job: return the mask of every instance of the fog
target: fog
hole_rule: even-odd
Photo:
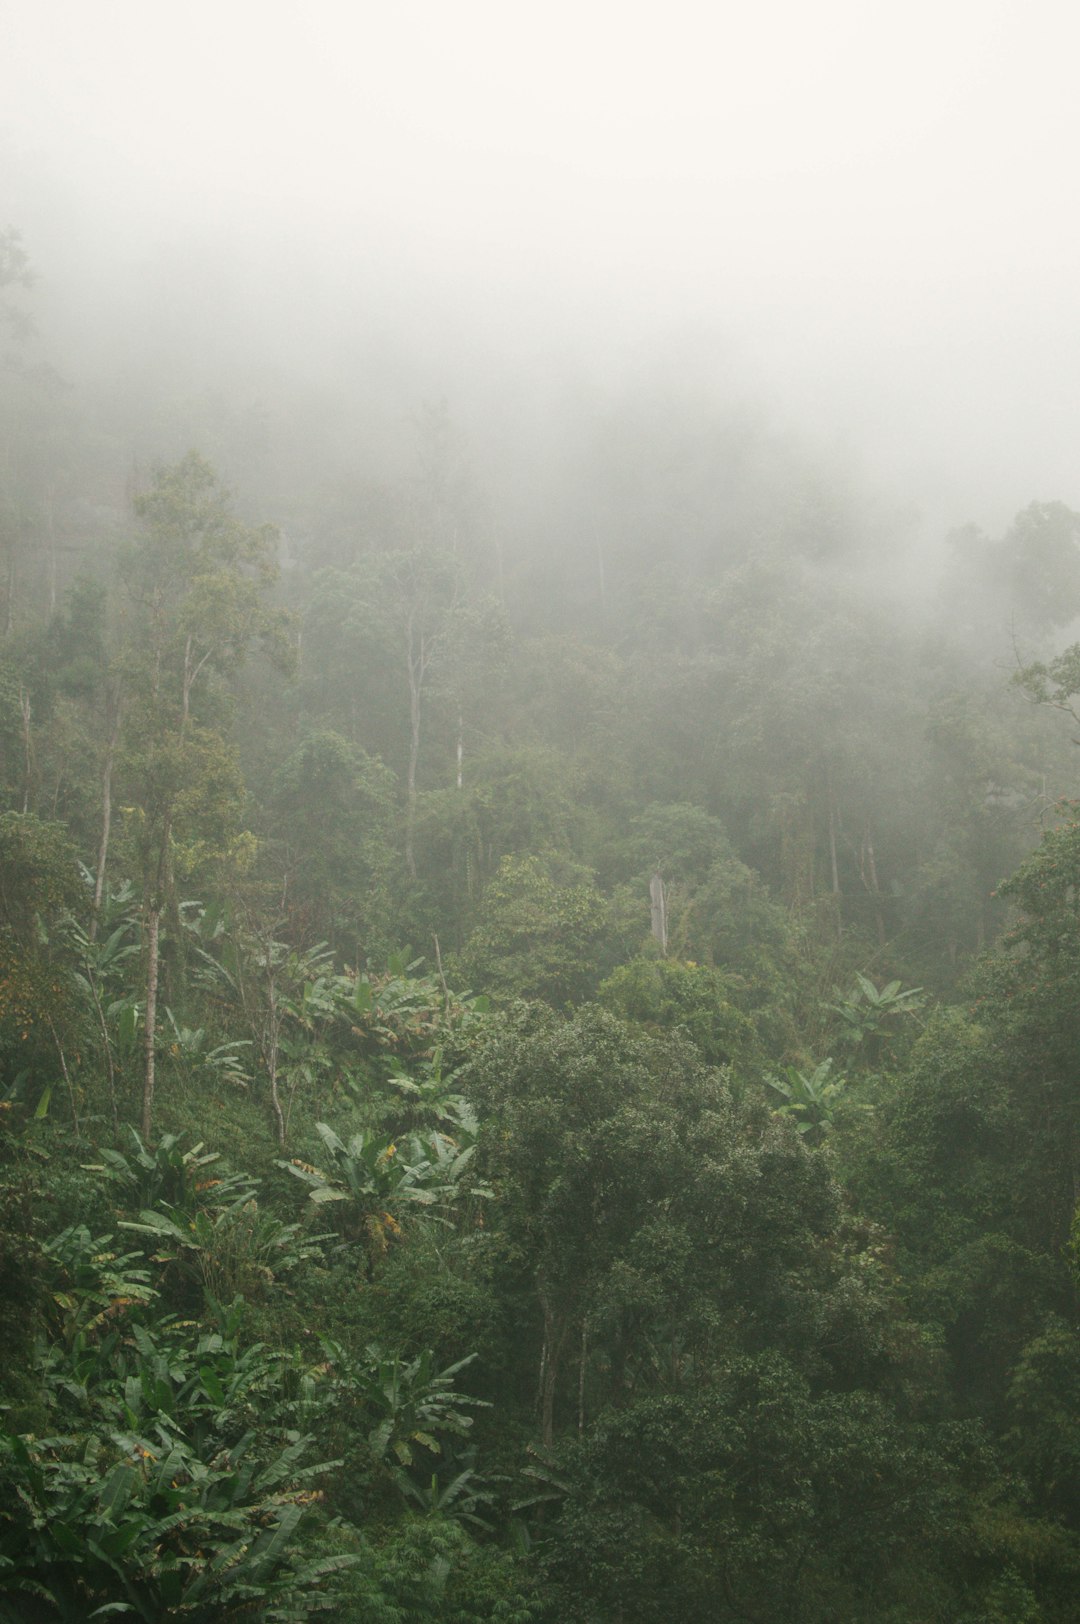
[[[1079,504],[1076,281],[1080,228],[1069,185],[1080,129],[1073,74],[1080,23],[1064,4],[917,3],[891,12],[850,0],[744,8],[557,3],[535,10],[474,1],[364,6],[196,2],[178,11],[122,0],[9,0],[0,15],[0,222],[19,229],[40,278],[33,302],[41,338],[63,375],[113,401],[115,430],[136,445],[164,401],[181,437],[182,402],[211,394],[232,418],[260,411],[323,443],[322,463],[377,465],[402,418],[422,400],[446,398],[484,481],[528,481],[529,456],[629,394],[688,414],[744,415],[858,485],[921,562],[948,530],[970,519],[997,532],[1031,499]]]

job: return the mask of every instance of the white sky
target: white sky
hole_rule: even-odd
[[[1080,154],[1080,7],[1065,0],[893,0],[758,0],[758,4],[452,0],[216,0],[0,0],[0,161],[6,144],[15,174],[51,172],[71,214],[72,244],[97,234],[134,267],[184,233],[290,244],[318,287],[342,298],[355,274],[392,292],[403,279],[443,290],[439,310],[491,321],[512,348],[516,329],[549,320],[616,346],[676,332],[739,351],[776,407],[851,448],[950,522],[969,514],[990,521],[1035,497],[1080,503],[1080,216],[1075,175]],[[39,204],[0,178],[0,223],[33,224]]]

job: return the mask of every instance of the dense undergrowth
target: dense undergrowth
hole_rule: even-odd
[[[114,575],[79,578],[57,604],[12,602],[0,662],[0,1618],[11,1624],[117,1618],[540,1624],[924,1624],[1070,1624],[1080,1575],[1080,1343],[1076,1333],[1080,823],[1047,789],[1044,717],[1010,708],[998,672],[939,625],[903,636],[823,576],[789,536],[765,558],[722,560],[688,603],[624,563],[625,638],[599,623],[556,635],[535,603],[515,632],[467,551],[435,544],[417,500],[405,531],[295,574],[304,647],[275,587],[275,535],[239,519],[209,465],[192,454],[138,493]],[[1051,504],[981,554],[1010,582],[1036,542],[1075,547],[1074,518]],[[1066,657],[1022,673],[1033,698],[1069,703]]]

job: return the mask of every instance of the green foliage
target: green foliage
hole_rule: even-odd
[[[880,988],[869,978],[856,971],[854,988],[845,998],[827,1007],[838,1018],[837,1041],[856,1057],[876,1064],[893,1057],[894,1040],[903,1017],[917,1018],[925,1002],[922,988],[903,988],[898,978]]]
[[[32,815],[9,812],[0,816],[0,927],[26,948],[34,941],[36,931],[68,910],[78,911],[85,902],[78,871],[77,853],[63,825],[41,821]]]
[[[85,901],[74,848],[62,825],[42,822],[30,814],[5,813],[0,818],[0,1066],[8,1071],[8,1080],[29,1061],[38,1068],[47,1063],[54,1078],[61,1071],[55,1057],[44,1063],[42,1051],[55,1050],[58,1036],[77,1015],[77,991],[72,981],[70,960],[58,924],[68,910],[80,909]]]
[[[342,1616],[383,1624],[425,1624],[428,1620],[446,1624],[536,1624],[541,1616],[540,1602],[523,1562],[491,1544],[477,1545],[457,1521],[430,1515],[410,1515],[376,1540],[367,1541],[360,1551],[357,1567],[344,1577],[347,1601]]]
[[[258,1348],[241,1348],[234,1316],[220,1329],[192,1339],[185,1328],[167,1322],[92,1339],[93,1325],[83,1326],[68,1354],[56,1343],[39,1356],[55,1421],[77,1419],[79,1434],[36,1437],[0,1434],[0,1470],[7,1494],[0,1525],[0,1616],[48,1620],[125,1613],[149,1622],[179,1617],[210,1621],[254,1605],[269,1618],[298,1619],[334,1605],[330,1577],[345,1560],[307,1555],[305,1531],[317,1493],[311,1488],[330,1468],[305,1463],[311,1441],[288,1427],[295,1410],[286,1365]]]
[[[676,1611],[690,1624],[1071,1622],[1080,1567],[1076,1336],[1080,825],[1067,803],[1036,851],[1028,847],[1074,769],[1049,709],[1076,714],[1078,647],[1025,662],[1011,699],[999,676],[1010,623],[1032,640],[1070,619],[1080,586],[1077,514],[1033,503],[1001,541],[959,537],[945,615],[915,623],[876,594],[851,503],[760,435],[659,410],[592,427],[553,478],[543,560],[529,562],[452,466],[444,413],[422,413],[419,479],[392,488],[379,473],[295,482],[294,455],[275,459],[290,527],[289,599],[304,615],[303,661],[291,683],[291,626],[275,602],[277,533],[243,518],[209,464],[193,452],[139,491],[119,574],[106,574],[105,531],[128,523],[60,452],[46,374],[8,368],[0,521],[5,639],[0,672],[0,1047],[0,1335],[7,1372],[0,1463],[0,1620],[300,1618],[646,1624]],[[0,233],[0,282],[18,288],[27,268],[17,237]],[[667,953],[649,935],[649,882],[665,886]],[[126,1127],[138,1081],[156,1067],[167,1087],[144,1093],[144,1133]],[[68,581],[93,511],[95,578]]]
[[[639,958],[615,970],[599,987],[596,1001],[649,1032],[678,1031],[688,1034],[706,1064],[745,1066],[759,1057],[759,1041],[753,1020],[745,1011],[747,988],[739,978],[714,967],[670,959]]]
[[[411,1361],[369,1345],[359,1360],[334,1339],[322,1339],[325,1361],[318,1372],[330,1407],[339,1416],[360,1414],[370,1461],[387,1470],[395,1484],[413,1498],[419,1485],[401,1474],[403,1469],[441,1454],[445,1437],[467,1437],[474,1421],[469,1411],[485,1402],[455,1390],[454,1378],[472,1362],[473,1355],[437,1371],[431,1351],[426,1350]],[[417,1457],[417,1446],[426,1453]]]
[[[845,1077],[833,1074],[833,1060],[827,1059],[809,1071],[803,1071],[794,1066],[784,1067],[780,1073],[768,1073],[764,1079],[767,1087],[784,1100],[777,1113],[792,1117],[798,1133],[815,1142],[820,1141],[832,1126],[834,1112],[841,1102],[848,1103],[849,1085]],[[856,1107],[869,1110],[869,1102],[857,1100]]]
[[[707,1385],[637,1399],[602,1416],[581,1442],[566,1444],[544,1474],[546,1510],[538,1555],[553,1618],[580,1621],[620,1615],[643,1624],[670,1610],[691,1621],[761,1619],[824,1623],[830,1619],[906,1616],[891,1610],[907,1586],[919,1588],[926,1617],[945,1618],[928,1596],[948,1597],[947,1551],[941,1539],[956,1517],[956,1484],[946,1464],[957,1440],[900,1422],[879,1401],[865,1394],[815,1394],[790,1364],[772,1353],[724,1359]]]
[[[595,988],[604,969],[606,912],[599,892],[587,881],[559,883],[557,862],[546,862],[535,856],[505,858],[483,897],[475,927],[462,953],[462,967],[470,981],[504,998],[519,997],[543,999],[557,1007],[580,1001]]]
[[[392,829],[395,788],[394,775],[377,760],[328,728],[307,735],[276,771],[270,792],[270,827],[274,838],[285,846],[280,859],[286,875],[284,897],[294,941],[333,942],[350,951],[357,942],[386,937],[389,929],[388,901],[385,890],[393,863]]]
[[[150,1285],[150,1275],[140,1252],[118,1254],[110,1249],[111,1235],[92,1237],[85,1224],[68,1227],[41,1248],[50,1286],[50,1319],[54,1337],[66,1347],[85,1346],[87,1338],[97,1333],[106,1322],[133,1306],[149,1303],[158,1294]]]
[[[1080,1373],[1080,1341],[1075,1328],[1061,1321],[1053,1321],[1022,1350],[1011,1373],[1007,1400],[1013,1450],[1037,1506],[1076,1529],[1080,1521]]]
[[[326,1122],[315,1125],[329,1157],[329,1172],[296,1160],[278,1164],[309,1187],[309,1198],[318,1204],[345,1203],[342,1228],[348,1239],[364,1238],[372,1258],[381,1255],[393,1239],[399,1236],[405,1215],[418,1208],[432,1209],[436,1216],[468,1197],[473,1198],[488,1196],[491,1191],[468,1176],[476,1146],[437,1132],[407,1134],[401,1141],[364,1130],[344,1142]]]

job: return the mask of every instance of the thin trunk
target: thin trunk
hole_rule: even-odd
[[[405,856],[407,872],[411,880],[417,879],[414,850],[414,834],[417,770],[421,738],[421,699],[424,661],[422,644],[418,657],[413,650],[410,624],[408,633],[407,646],[410,710],[410,739],[407,778],[407,795],[405,837]]]
[[[156,1014],[159,972],[159,941],[161,906],[156,902],[147,911],[147,971],[144,1034],[145,1065],[142,1106],[141,1129],[144,1142],[149,1142],[152,1129],[153,1105],[155,1081],[155,1054]]]
[[[185,645],[184,668],[182,687],[182,712],[180,733],[182,739],[186,733],[190,712],[190,701],[192,690],[196,681],[207,664],[213,652],[212,648],[206,650],[202,657],[196,661],[193,639],[189,633]]]
[[[584,1432],[585,1418],[585,1382],[587,1351],[587,1322],[583,1317],[581,1329],[581,1343],[579,1359],[578,1402],[578,1429],[580,1435]]]
[[[47,542],[49,607],[50,615],[55,614],[57,602],[57,553],[52,490],[49,490],[43,501]]]
[[[89,936],[91,941],[96,940],[103,897],[111,827],[111,783],[116,749],[119,737],[120,721],[120,708],[118,700],[114,706],[111,726],[102,773],[102,789],[101,793],[102,815],[95,879],[93,913],[90,924]]]
[[[271,1101],[277,1125],[279,1146],[284,1150],[286,1142],[286,1124],[279,1096],[278,1081],[279,1026],[275,984],[271,967],[268,978],[269,1037],[267,1057],[267,1065],[270,1082]]]
[[[171,807],[164,815],[156,876],[147,909],[147,957],[144,1044],[145,1063],[142,1112],[142,1134],[145,1141],[149,1141],[152,1128],[155,1069],[156,1016],[160,967],[160,922],[169,894],[171,827]]]
[[[244,979],[242,954],[237,953],[236,982],[244,1017],[259,1035],[260,1048],[269,1079],[271,1103],[277,1126],[279,1148],[285,1149],[287,1130],[287,1119],[281,1103],[279,1087],[280,1031],[281,1023],[276,988],[276,969],[273,953],[274,945],[268,934],[261,939],[266,973],[266,1019],[260,1033],[255,1009],[250,1005]]]
[[[496,559],[498,591],[499,600],[505,608],[504,553],[500,530],[495,529],[493,536]]]
[[[463,716],[459,710],[457,725],[456,760],[456,786],[459,791],[463,786]]]
[[[864,834],[864,848],[866,863],[866,874],[868,881],[868,886],[874,901],[875,916],[879,945],[885,946],[887,937],[872,838],[868,825]]]
[[[91,967],[88,962],[84,961],[84,967],[87,983],[90,989],[101,1034],[108,1079],[111,1112],[115,1131],[119,1133],[119,1123],[115,1081],[115,1068],[110,1036]],[[92,922],[96,926],[96,920]]]
[[[29,807],[32,773],[32,746],[30,697],[25,688],[20,687],[19,695],[23,734],[24,760],[24,790],[22,808],[22,814],[27,814]]]
[[[553,1445],[554,1420],[554,1403],[562,1351],[569,1323],[563,1318],[561,1323],[545,1293],[541,1290],[540,1297],[544,1320],[544,1339],[540,1371],[541,1440],[545,1450]]]
[[[837,849],[837,831],[838,819],[830,768],[827,779],[828,815],[828,830],[832,891],[834,895],[838,895],[840,890]]]
[[[47,1023],[54,1039],[70,1101],[73,1121],[76,1133],[80,1132],[76,1097],[72,1081],[61,1041],[51,1018],[47,1018]]]
[[[437,934],[433,937],[437,971],[441,984],[444,997],[449,1006],[450,996],[442,960],[439,938]]]
[[[668,943],[666,907],[667,903],[666,892],[662,876],[659,872],[654,872],[650,882],[651,922],[651,934],[658,944],[662,955],[666,956]]]

